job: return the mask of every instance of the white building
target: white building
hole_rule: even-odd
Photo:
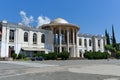
[[[71,57],[83,57],[83,53],[86,51],[99,51],[104,52],[104,46],[106,42],[104,36],[92,35],[83,34],[79,33],[78,32],[80,28],[79,26],[68,23],[67,21],[61,18],[58,18],[54,20],[49,24],[46,24],[39,27],[39,29],[37,28],[27,27],[21,24],[15,24],[9,23],[6,21],[4,21],[0,22],[0,57],[11,57],[11,54],[14,52],[18,54],[20,53],[25,54],[29,56],[32,56],[34,53],[39,52],[46,52],[44,53],[52,52],[56,52],[58,53],[63,51],[67,51],[70,53]]]

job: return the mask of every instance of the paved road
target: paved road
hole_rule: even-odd
[[[120,80],[120,60],[87,60],[68,60],[64,61],[58,60],[59,61],[54,61],[50,60],[52,61],[34,61],[36,62],[28,61],[24,62],[16,61],[0,61],[0,80]]]

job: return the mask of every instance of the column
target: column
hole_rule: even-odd
[[[76,52],[75,51],[76,56],[76,57],[80,57],[79,52],[78,45],[77,47],[78,44],[77,39],[78,33],[76,28],[75,30],[75,38],[76,42],[75,40],[76,44],[75,42],[76,46],[75,45],[76,49],[75,47],[76,51],[75,49]]]
[[[87,50],[88,52],[89,50],[89,38],[86,38]]]
[[[74,36],[75,32],[73,28],[73,37],[72,35],[73,39],[73,45],[75,45],[75,34]]]
[[[61,32],[61,28],[59,26],[59,52],[62,52],[61,42],[62,44],[61,40],[62,42]]]
[[[51,29],[53,33],[52,44],[51,42],[52,48],[52,52],[54,52],[54,47],[55,37],[54,28],[52,26]]]
[[[67,50],[69,53],[69,29],[67,27]]]
[[[102,38],[100,41],[100,46],[101,52],[104,52],[104,40]]]
[[[72,57],[76,57],[76,53],[75,44],[75,34],[74,36],[75,32],[73,28],[72,30],[72,34],[73,32],[72,37],[73,49],[72,53]]]
[[[65,30],[64,28],[63,33],[64,39],[63,44],[67,44],[66,43],[65,40],[66,42],[65,34]]]
[[[15,53],[19,54],[17,53],[19,53],[18,50],[18,35],[19,37],[18,33],[18,29],[15,28],[15,35],[14,39],[15,43],[14,50],[15,48]]]

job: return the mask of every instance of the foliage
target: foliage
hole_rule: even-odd
[[[110,51],[115,52],[117,50],[111,45],[107,45],[106,44],[105,49]]]
[[[107,44],[105,47],[105,49],[111,52],[111,56],[114,57],[116,57],[116,54],[119,49],[119,44],[117,44],[114,31],[114,26],[112,24],[112,31],[111,44],[109,44],[109,38],[108,40],[109,36],[109,34],[108,34],[106,29],[105,32],[105,33]]]
[[[110,45],[110,41],[109,32],[108,34],[107,30],[105,30],[105,35],[107,43],[107,45]]]
[[[112,58],[113,57],[117,57],[116,56],[120,49],[119,46],[120,44],[116,44],[116,46],[115,44],[113,48],[113,45],[107,45],[106,44],[105,49],[110,51],[111,53]]]
[[[116,44],[115,32],[114,34],[114,28],[112,24],[112,44],[114,48]]]
[[[46,58],[46,54],[44,53],[36,52],[38,53],[34,53],[33,56],[34,57],[38,57],[42,56],[42,57]]]
[[[35,53],[34,52],[33,57],[39,57],[40,55],[40,53]]]
[[[12,53],[11,57],[14,59],[16,59],[17,55],[16,53]]]
[[[48,54],[42,53],[36,53],[32,56],[34,57],[38,57],[41,56],[46,60],[54,60],[58,58],[61,58],[63,60],[67,60],[69,58],[70,54],[67,52],[65,51],[57,54],[56,52],[49,52]]]
[[[87,50],[84,54],[84,57],[89,59],[93,59],[93,54],[90,53],[92,52],[87,52]]]
[[[17,59],[24,59],[26,57],[24,56],[26,55],[19,53],[17,57]]]
[[[57,57],[57,53],[53,52],[51,52],[47,54],[43,53],[36,53],[32,56],[34,57],[38,57],[42,56],[44,59],[49,60],[55,60]]]
[[[60,53],[57,55],[57,57],[62,59],[63,60],[67,60],[68,59],[70,55],[67,51],[64,51]]]
[[[120,59],[120,51],[117,51],[116,56],[117,59]]]
[[[57,53],[53,52],[51,52],[47,54],[48,56],[46,57],[50,60],[55,60],[57,57]]]
[[[85,58],[92,59],[106,59],[110,57],[109,53],[105,52],[85,52],[84,55]]]

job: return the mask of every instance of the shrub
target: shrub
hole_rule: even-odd
[[[61,58],[63,60],[67,60],[69,58],[70,54],[68,52],[64,51],[65,52],[62,52],[58,54],[55,52],[49,52],[48,54],[42,53],[36,53],[32,56],[34,57],[38,57],[41,56],[46,60],[54,60],[58,58]]]
[[[53,52],[51,52],[47,54],[43,53],[36,53],[32,56],[34,57],[38,57],[42,56],[45,60],[55,60],[57,57],[57,53]]]
[[[109,53],[105,52],[85,52],[84,55],[85,58],[92,59],[106,59],[110,57]]]
[[[94,56],[93,56],[92,52],[85,52],[84,55],[84,57],[89,59],[93,59]]]
[[[67,51],[64,51],[60,53],[57,55],[57,57],[62,59],[63,60],[67,60],[68,59],[70,55]]]
[[[57,57],[57,53],[53,52],[51,52],[47,54],[47,58],[50,60],[55,60]]]
[[[103,52],[103,59],[108,59],[110,56],[111,55],[107,52]]]
[[[120,59],[120,51],[117,51],[116,56],[117,59]]]
[[[40,53],[35,53],[34,52],[33,57],[39,57],[40,55]]]
[[[19,53],[17,57],[17,59],[21,59],[25,58],[25,55],[20,53]]]
[[[17,55],[16,53],[12,53],[11,57],[14,59],[16,59]]]
[[[33,57],[40,57],[41,56],[45,59],[47,59],[47,54],[38,52],[38,53],[33,54]]]

